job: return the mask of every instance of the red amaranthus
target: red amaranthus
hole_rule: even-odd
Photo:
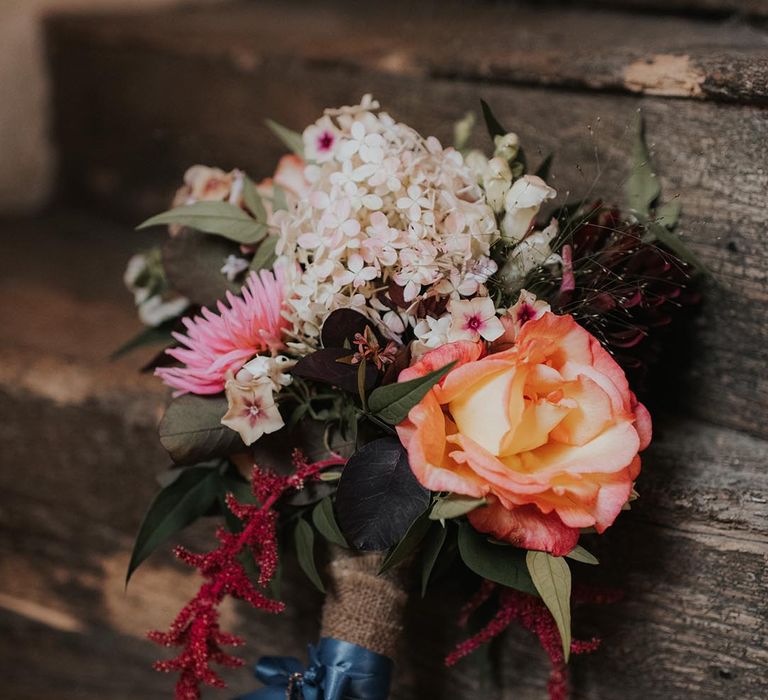
[[[155,667],[159,671],[181,673],[176,686],[176,700],[199,700],[201,684],[217,687],[225,687],[223,679],[211,666],[237,667],[243,665],[243,660],[225,652],[222,646],[241,646],[245,641],[238,636],[221,631],[219,625],[219,606],[227,595],[246,601],[254,608],[277,614],[284,609],[284,603],[267,597],[261,589],[268,585],[275,573],[278,561],[277,546],[277,513],[273,508],[281,496],[289,490],[302,488],[307,480],[316,478],[323,469],[344,464],[344,458],[334,456],[326,460],[310,463],[296,450],[293,457],[295,472],[288,476],[280,476],[253,465],[252,491],[257,503],[253,505],[240,503],[231,494],[227,494],[227,506],[242,523],[242,530],[233,533],[219,527],[216,535],[220,544],[214,551],[197,555],[180,546],[174,552],[179,559],[200,570],[205,580],[195,597],[181,610],[167,632],[153,631],[148,635],[151,640],[168,647],[182,647],[181,654],[170,660],[156,662]],[[251,554],[259,572],[256,585],[251,582],[240,557]]]
[[[480,632],[460,643],[445,659],[446,666],[452,666],[504,631],[515,620],[537,636],[552,665],[548,688],[550,700],[568,700],[568,671],[562,648],[560,636],[554,619],[540,598],[510,588],[498,587],[495,583],[485,580],[477,592],[462,609],[459,619],[459,626],[466,626],[470,616],[498,590],[498,608],[494,616]],[[621,596],[611,592],[600,592],[584,588],[576,588],[574,592],[574,602],[587,603],[605,603],[614,602]],[[571,654],[589,653],[597,649],[600,643],[598,637],[590,640],[572,640]]]

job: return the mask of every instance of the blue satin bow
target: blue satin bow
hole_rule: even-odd
[[[257,663],[254,670],[256,676],[266,687],[238,698],[242,700],[387,700],[393,661],[389,658],[354,644],[332,638],[322,638],[317,646],[309,645],[309,663],[306,668],[296,657],[262,657]]]

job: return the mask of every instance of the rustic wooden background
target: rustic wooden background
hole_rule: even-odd
[[[576,635],[605,637],[604,649],[573,662],[575,699],[756,699],[768,696],[768,369],[768,37],[766,0],[623,0],[589,3],[403,3],[263,2],[137,15],[53,17],[46,24],[60,164],[60,206],[40,220],[3,222],[0,267],[0,568],[0,664],[4,696],[15,700],[168,698],[172,680],[148,669],[158,650],[142,637],[147,628],[165,624],[195,587],[195,577],[161,553],[149,561],[124,593],[123,579],[133,533],[155,488],[154,476],[167,463],[153,431],[165,397],[156,381],[135,375],[145,354],[109,363],[106,355],[140,327],[119,278],[128,255],[154,237],[132,232],[130,224],[165,207],[185,168],[195,162],[245,168],[255,177],[267,175],[282,151],[262,123],[267,116],[299,129],[328,105],[351,103],[371,91],[392,114],[448,141],[452,122],[484,98],[522,138],[534,160],[555,150],[555,184],[562,193],[617,193],[627,172],[631,122],[642,108],[666,193],[683,199],[685,237],[715,273],[703,307],[678,355],[683,371],[673,373],[657,398],[656,438],[638,485],[642,498],[600,544],[603,577],[626,591],[624,602],[577,616]],[[458,635],[453,623],[459,601],[446,596],[414,604],[400,659],[394,700],[425,698],[544,699],[548,664],[527,633],[516,630],[502,643],[500,673],[493,674],[481,655],[445,673],[441,657]],[[227,619],[249,637],[248,654],[298,652],[316,635],[320,602],[298,577],[288,576],[288,612],[279,618],[257,617],[228,607]],[[235,691],[253,687],[246,671],[228,675]],[[206,536],[205,525],[187,538]]]

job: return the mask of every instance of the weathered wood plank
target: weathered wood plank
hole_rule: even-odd
[[[173,561],[167,548],[150,558],[124,594],[123,581],[132,536],[155,489],[154,476],[167,461],[155,435],[156,411],[163,399],[156,383],[135,384],[134,362],[106,363],[117,330],[134,323],[130,298],[121,290],[118,274],[131,240],[123,229],[92,220],[53,219],[42,227],[10,221],[3,228],[9,254],[0,259],[0,326],[4,349],[1,364],[12,368],[0,375],[0,620],[0,658],[4,659],[4,690],[9,697],[33,700],[67,688],[67,699],[80,700],[168,697],[172,680],[149,669],[159,650],[142,637],[147,628],[164,625],[196,588],[196,576]],[[768,691],[764,670],[768,661],[767,561],[768,442],[696,421],[658,417],[654,442],[638,484],[641,497],[604,539],[588,543],[605,564],[597,571],[579,566],[578,579],[592,575],[627,592],[624,602],[577,617],[578,636],[603,635],[607,645],[593,657],[574,660],[575,698],[685,698],[758,700]],[[499,687],[495,686],[481,656],[445,673],[441,658],[460,635],[453,622],[463,599],[452,589],[423,603],[414,593],[393,699],[440,697],[538,700],[546,695],[547,661],[526,633],[515,630],[504,643]],[[320,602],[291,563],[284,588],[288,611],[277,618],[227,608],[225,622],[248,637],[247,659],[266,652],[299,654],[317,634]],[[19,381],[25,366],[43,357],[62,388],[50,392],[48,382]],[[24,262],[43,249],[38,292],[21,286],[12,302],[10,293],[26,277]],[[197,549],[209,540],[213,523],[201,523],[183,539]],[[254,687],[247,671],[227,674],[234,693]],[[25,323],[35,301],[35,326]],[[91,375],[94,380],[75,382],[67,378]]]
[[[731,16],[746,16],[765,17],[768,13],[768,2],[764,0],[593,0],[586,0],[584,4],[631,10],[666,12],[683,12],[698,16],[726,17]]]
[[[52,19],[50,31],[89,45],[125,46],[219,59],[247,73],[258,66],[279,74],[287,68],[318,66],[399,75],[543,85],[755,103],[768,103],[768,56],[765,31],[744,23],[712,21],[681,17],[629,14],[607,10],[513,3],[486,3],[470,12],[461,2],[391,3],[352,10],[347,3],[332,1],[289,4],[274,2],[232,4],[224,13],[219,7],[112,18]]]
[[[64,32],[58,36],[55,70],[63,178],[74,197],[139,216],[164,209],[183,169],[197,161],[244,168],[256,176],[267,175],[281,150],[262,122],[267,115],[297,129],[314,119],[326,105],[350,103],[371,90],[398,116],[423,131],[449,140],[453,119],[476,106],[480,95],[491,101],[501,118],[523,137],[534,160],[552,152],[558,153],[553,173],[562,201],[591,193],[610,198],[618,195],[627,173],[632,124],[637,107],[643,106],[667,195],[681,197],[687,239],[716,275],[719,285],[709,289],[691,341],[678,347],[677,358],[681,371],[670,372],[665,388],[672,402],[708,420],[766,436],[768,432],[768,262],[765,244],[765,194],[768,187],[768,121],[762,108],[687,101],[584,94],[376,73],[353,73],[339,68],[287,66],[280,73],[268,65],[241,69],[220,58],[118,42],[86,44],[82,36],[69,39]]]
[[[2,454],[0,526],[0,603],[4,609],[0,653],[10,665],[3,687],[14,698],[37,698],[57,687],[66,687],[72,700],[96,698],[167,697],[170,679],[149,671],[158,650],[142,638],[145,628],[166,623],[195,588],[195,576],[172,562],[167,551],[157,554],[137,574],[125,596],[122,585],[132,532],[153,489],[152,474],[162,460],[151,427],[133,427],[91,405],[60,407],[45,399],[6,397],[0,403],[0,422],[11,447]],[[577,617],[577,632],[583,636],[601,634],[607,646],[594,657],[574,661],[576,698],[685,698],[758,700],[768,689],[762,670],[768,662],[765,586],[768,539],[764,508],[768,485],[763,462],[767,443],[726,430],[689,422],[672,422],[646,463],[637,504],[601,542],[588,544],[604,561],[600,575],[627,592],[624,602]],[[502,698],[543,698],[548,662],[526,634],[515,630],[504,644],[500,687],[491,686],[481,656],[446,674],[441,669],[443,655],[458,635],[453,623],[462,598],[451,592],[421,602],[414,592],[393,699],[439,697],[474,698],[483,693]],[[263,653],[301,653],[304,643],[316,637],[320,599],[310,591],[295,566],[289,566],[284,588],[288,611],[278,618],[228,608],[225,622],[247,635],[249,659]],[[203,522],[183,539],[196,548],[209,539],[211,526]],[[246,671],[226,674],[236,692],[253,686]],[[17,600],[52,611],[34,619]],[[83,434],[85,425],[91,437],[84,446],[73,445],[68,435]],[[74,619],[77,629],[62,629],[54,612]],[[594,573],[580,568],[577,578]]]

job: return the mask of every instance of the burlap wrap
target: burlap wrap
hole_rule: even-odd
[[[403,618],[407,595],[404,587],[403,572],[398,570],[387,572],[381,576],[377,574],[382,561],[382,554],[356,554],[338,549],[328,567],[328,587],[322,614],[321,635],[346,641],[362,646],[380,654],[393,658],[403,625]]]

